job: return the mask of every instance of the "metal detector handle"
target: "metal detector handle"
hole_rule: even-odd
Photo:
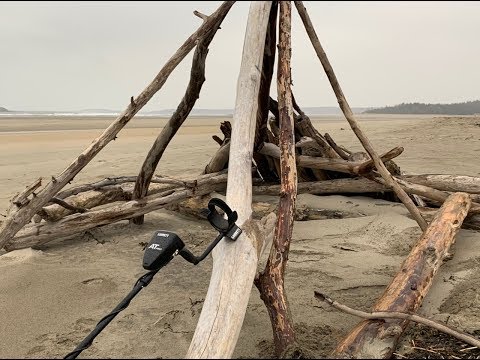
[[[212,198],[208,204],[209,213],[207,218],[210,223],[219,233],[215,239],[200,256],[196,256],[189,251],[185,246],[179,251],[179,255],[189,262],[195,265],[204,260],[207,256],[220,241],[224,236],[234,241],[238,239],[242,231],[235,223],[238,218],[238,215],[236,211],[232,211],[230,207],[222,200],[217,198]],[[227,216],[227,219],[217,211],[216,207],[217,207],[223,210]]]
[[[222,200],[218,198],[212,198],[208,204],[209,213],[207,219],[213,227],[217,230],[222,233],[226,233],[234,226],[238,218],[238,215],[236,211],[232,211],[230,207]],[[227,219],[224,218],[222,214],[217,211],[216,207],[220,208],[227,215]]]

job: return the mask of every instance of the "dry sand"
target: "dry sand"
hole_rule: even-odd
[[[216,234],[207,222],[166,210],[146,214],[144,226],[139,227],[124,221],[94,230],[90,234],[63,241],[53,241],[37,250],[25,249],[0,256],[0,357],[31,358],[62,357],[74,348],[95,325],[98,320],[112,309],[125,296],[142,273],[142,242],[148,242],[154,230],[163,229],[177,232],[190,247],[199,252]],[[415,222],[409,218],[403,205],[361,197],[300,195],[298,205],[306,204],[319,208],[349,211],[358,215],[351,218],[296,222],[287,273],[286,284],[299,342],[317,357],[325,357],[359,319],[328,308],[314,299],[313,290],[320,290],[351,306],[367,311],[381,293],[420,234]],[[196,325],[208,285],[211,268],[211,257],[196,267],[178,258],[165,268],[103,332],[82,356],[94,358],[180,358],[184,356]],[[40,176],[47,178],[62,171],[108,124],[112,119],[0,119],[0,213],[4,212],[12,195]],[[400,144],[406,149],[397,162],[407,173],[444,173],[480,175],[480,118],[456,118],[361,116],[362,125],[380,153]],[[480,232],[460,230],[452,259],[443,265],[419,313],[473,332],[480,329]],[[135,175],[165,119],[140,118],[132,121],[115,142],[108,145],[75,179],[75,184],[92,181],[113,175]],[[158,174],[182,177],[200,173],[217,146],[210,135],[219,134],[218,125],[222,118],[193,118],[188,120],[167,150],[157,170]],[[273,355],[271,328],[268,315],[254,287],[234,356],[267,358]],[[346,123],[338,118],[323,117],[313,122],[322,132],[329,132],[337,142],[354,150],[362,149]],[[277,199],[263,196],[256,200],[276,203]]]

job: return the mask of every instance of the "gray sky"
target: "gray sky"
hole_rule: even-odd
[[[137,95],[153,78],[168,59],[202,21],[191,13],[196,9],[207,14],[213,12],[221,2],[216,1],[198,2],[34,2],[0,2],[0,105],[15,110],[73,110],[101,108],[123,110],[132,95]],[[479,99],[480,69],[480,2],[306,2],[304,2],[351,106],[375,106],[392,105],[403,102],[456,102]],[[244,34],[249,2],[237,2],[230,11],[210,47],[206,68],[206,81],[196,108],[233,108]],[[293,90],[301,106],[334,106],[336,100],[295,9],[293,9],[292,52]],[[177,107],[188,82],[192,53],[176,69],[159,93],[150,102],[144,110],[157,110]]]

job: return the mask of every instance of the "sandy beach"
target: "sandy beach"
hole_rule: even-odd
[[[0,358],[56,358],[65,356],[91,331],[99,319],[108,313],[129,292],[137,278],[146,271],[142,268],[143,242],[148,242],[154,231],[162,229],[176,232],[189,247],[199,252],[215,237],[216,231],[205,221],[167,210],[159,210],[145,215],[145,225],[138,226],[121,221],[68,240],[55,240],[35,250],[27,249],[8,253],[0,252]],[[321,290],[350,306],[367,311],[380,295],[421,233],[403,205],[364,197],[307,195],[298,195],[296,204],[355,213],[352,218],[300,221],[295,223],[286,279],[286,286],[299,343],[316,357],[326,357],[338,342],[359,320],[321,304],[313,296],[313,290]],[[210,278],[211,257],[196,267],[176,257],[102,333],[82,356],[86,358],[181,358],[185,356],[199,316]],[[439,174],[480,175],[480,117],[405,116],[361,115],[359,120],[379,154],[400,145],[406,149],[395,161],[407,174]],[[63,171],[111,122],[111,118],[2,118],[0,122],[0,214],[4,214],[13,195],[39,177],[46,179]],[[453,258],[442,266],[419,313],[470,332],[480,331],[480,232],[462,229],[457,236]],[[139,118],[131,121],[118,137],[97,155],[74,180],[73,185],[99,180],[109,176],[136,175],[151,145],[167,119]],[[191,177],[200,174],[218,146],[210,136],[221,135],[218,124],[226,118],[189,118],[167,149],[157,169],[157,174],[178,177]],[[234,356],[244,358],[271,358],[273,354],[272,330],[268,316],[257,290],[253,287],[244,323]],[[313,118],[314,126],[322,133],[328,132],[338,143],[358,152],[362,148],[345,120],[337,116]],[[256,200],[276,204],[279,198],[259,195]],[[409,352],[408,337],[398,352]]]

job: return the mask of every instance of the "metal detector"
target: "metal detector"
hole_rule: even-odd
[[[139,292],[142,289],[148,285],[159,270],[166,265],[177,255],[179,255],[189,262],[195,265],[204,260],[207,256],[219,242],[224,237],[234,241],[238,238],[242,231],[235,223],[238,217],[236,211],[232,211],[228,205],[220,199],[216,198],[212,198],[208,204],[209,213],[207,219],[210,223],[219,233],[215,239],[206,249],[203,254],[197,257],[188,250],[183,242],[177,234],[169,231],[160,230],[155,232],[145,251],[143,259],[143,268],[150,271],[139,278],[130,292],[112,311],[112,312],[101,319],[91,333],[71,352],[66,355],[63,359],[74,359],[84,350],[91,346],[92,342],[109,323],[115,318],[118,313],[127,308],[131,301]],[[217,207],[222,210],[224,214],[217,211]]]

